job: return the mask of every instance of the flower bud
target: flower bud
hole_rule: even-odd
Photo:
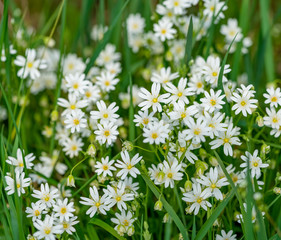
[[[192,190],[192,182],[189,180],[187,180],[184,185],[185,191],[187,192]]]
[[[120,224],[117,226],[117,231],[120,236],[124,236],[124,234],[126,231],[126,229],[124,225]]]
[[[196,175],[201,176],[204,174],[204,168],[200,167],[199,166],[196,170]]]
[[[262,116],[258,116],[256,119],[256,123],[257,123],[259,127],[263,127],[264,125],[264,121]]]
[[[135,232],[134,226],[130,226],[127,231],[128,236],[132,236]]]
[[[218,162],[216,158],[212,156],[209,158],[209,163],[214,167],[218,166]]]
[[[91,157],[95,157],[96,153],[96,148],[94,144],[90,144],[87,151],[87,154],[91,156]]]
[[[261,147],[261,151],[265,154],[268,154],[270,151],[270,146],[264,143]]]
[[[278,195],[281,195],[281,188],[277,187],[274,187],[273,192]]]
[[[155,203],[154,208],[154,210],[161,211],[162,211],[163,207],[163,205],[161,201],[159,200]]]
[[[205,159],[207,157],[207,153],[205,149],[201,148],[200,147],[199,154],[202,159]]]
[[[163,182],[165,177],[165,173],[162,171],[161,171],[158,173],[157,180],[160,184],[161,183]]]
[[[133,148],[133,143],[129,141],[125,141],[122,145],[122,151],[123,151],[127,150],[128,152],[132,151],[134,147]]]
[[[163,223],[166,223],[170,221],[170,217],[168,213],[166,213],[163,218]]]
[[[67,186],[71,187],[75,187],[75,180],[73,176],[74,175],[69,175],[67,179]]]
[[[256,192],[255,194],[254,192],[253,198],[257,201],[261,200],[262,198],[262,194],[260,192]]]
[[[57,110],[53,110],[51,113],[51,121],[57,121],[58,119],[58,117],[59,115]]]
[[[125,127],[120,127],[119,129],[119,133],[121,138],[126,139],[127,137],[127,131]]]

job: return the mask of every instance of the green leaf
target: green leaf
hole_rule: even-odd
[[[210,216],[200,229],[197,235],[196,236],[195,240],[202,240],[205,236],[210,228],[212,228],[213,224],[218,217],[227,205],[230,200],[231,200],[235,193],[235,189],[232,189],[231,191],[226,197],[218,206],[213,212],[211,216]]]
[[[97,218],[93,219],[88,223],[93,224],[102,228],[112,235],[113,236],[119,240],[126,240],[126,239],[118,234],[116,230],[109,225],[103,221],[99,219],[95,219]]]
[[[172,207],[165,199],[160,193],[160,192],[147,175],[141,174],[142,177],[150,189],[157,198],[161,200],[165,209],[173,220],[180,231],[182,235],[184,240],[188,240],[189,239],[187,231],[185,227],[181,221],[177,214]]]
[[[190,60],[191,60],[192,46],[193,29],[193,21],[191,16],[190,18],[189,25],[187,35],[185,50],[184,61],[184,62],[187,66]]]

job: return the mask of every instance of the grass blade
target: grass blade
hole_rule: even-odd
[[[187,35],[185,50],[184,61],[184,62],[187,66],[190,60],[191,60],[192,46],[193,29],[193,21],[191,16],[190,18],[189,25]]]

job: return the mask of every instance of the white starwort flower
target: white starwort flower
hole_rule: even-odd
[[[65,220],[61,222],[62,230],[63,228],[64,232],[68,233],[68,234],[72,235],[73,232],[76,232],[76,230],[73,226],[77,224],[80,221],[76,221],[77,217],[78,216],[76,216],[71,218],[67,221]]]
[[[173,111],[168,113],[169,117],[170,115],[171,120],[179,120],[179,119],[183,121],[186,126],[189,122],[190,118],[196,114],[197,112],[197,108],[193,105],[186,108],[185,109],[185,105],[183,102],[179,101],[178,103],[174,103],[173,106],[174,106]]]
[[[15,173],[15,179],[9,176],[5,176],[5,180],[7,185],[5,189],[6,192],[7,190],[7,194],[10,195],[14,193],[15,192],[15,188],[16,186],[18,196],[22,196],[20,195],[25,193],[25,192],[24,188],[29,186],[31,181],[31,178],[24,178],[26,173],[17,171]]]
[[[85,74],[75,73],[74,74],[70,74],[65,77],[66,85],[67,88],[69,92],[70,93],[74,94],[77,97],[81,96],[79,95],[84,95],[86,90],[87,90],[89,83],[89,81],[85,79]]]
[[[228,19],[227,25],[222,25],[220,30],[221,34],[225,36],[228,43],[230,43],[234,40],[234,42],[240,42],[242,40],[243,36],[241,28],[238,26],[238,22],[237,19]],[[236,38],[234,37],[236,36]],[[235,38],[235,40],[233,39]]]
[[[208,130],[209,132],[209,128],[206,124],[206,121],[202,118],[198,118],[195,123],[194,118],[190,118],[189,122],[186,125],[190,128],[183,131],[186,136],[186,140],[188,140],[192,139],[192,142],[195,143],[205,142],[205,137],[209,135]]]
[[[114,122],[110,122],[105,124],[104,125],[100,124],[97,125],[98,128],[99,129],[94,132],[96,135],[96,139],[102,144],[106,143],[109,145],[110,145],[115,141],[116,141],[118,133],[117,128],[118,126],[113,123]]]
[[[233,231],[231,230],[227,233],[223,230],[221,230],[221,235],[217,234],[216,235],[216,240],[234,240],[238,239],[236,238],[236,234],[233,234]]]
[[[9,156],[8,155],[8,159],[5,161],[9,164],[15,166],[15,171],[17,171],[22,172],[24,168],[24,160],[27,169],[31,169],[32,168],[34,164],[32,162],[35,158],[35,156],[31,153],[25,156],[22,155],[22,150],[24,154],[24,151],[19,148],[17,150],[17,158],[16,158]]]
[[[208,113],[205,114],[205,119],[208,127],[210,127],[209,134],[209,135],[212,140],[215,136],[218,137],[220,133],[225,132],[228,125],[227,124],[222,122],[224,118],[225,114],[220,112],[218,112],[212,116]]]
[[[260,157],[258,157],[258,150],[256,149],[252,155],[247,151],[246,150],[245,155],[243,155],[242,154],[241,159],[245,162],[240,165],[241,168],[244,168],[243,172],[247,172],[247,169],[249,163],[249,170],[250,168],[252,178],[254,178],[256,175],[257,180],[261,175],[261,168],[265,168],[269,166],[269,164],[263,163]]]
[[[111,221],[116,224],[116,225],[114,229],[120,234],[125,234],[122,231],[120,232],[121,227],[123,227],[125,233],[126,231],[129,236],[128,230],[133,226],[133,222],[137,219],[132,217],[134,216],[133,215],[131,211],[126,212],[125,210],[121,210],[121,214],[117,213],[115,213],[115,217],[117,218],[111,218]]]
[[[218,169],[216,168],[210,168],[210,171],[207,177],[203,175],[199,176],[201,177],[201,179],[197,179],[197,182],[201,183],[202,185],[206,186],[206,187],[203,192],[204,193],[208,193],[206,194],[212,195],[218,200],[223,200],[223,196],[220,190],[221,187],[224,186],[228,185],[227,179],[225,177],[221,178],[219,178],[218,173]]]
[[[132,120],[136,123],[136,126],[140,126],[141,123],[143,126],[147,126],[149,123],[154,121],[158,119],[152,116],[156,113],[153,112],[149,113],[148,110],[144,110],[146,111],[138,111],[138,114],[135,114],[134,117],[136,119]]]
[[[39,239],[51,240],[55,240],[56,239],[55,235],[58,234],[62,234],[63,232],[62,226],[60,225],[55,224],[55,219],[52,217],[48,215],[47,214],[44,220],[45,221],[38,220],[33,224],[34,226],[38,231],[34,233],[34,236],[38,238]]]
[[[165,143],[166,140],[169,136],[170,129],[169,128],[169,124],[165,124],[163,120],[162,120],[158,122],[152,122],[148,124],[146,128],[143,129],[144,132],[143,135],[146,138],[142,141],[145,143],[147,142],[150,144],[154,144],[154,143],[158,145],[161,143]]]
[[[117,176],[124,180],[127,176],[129,174],[134,178],[136,178],[139,173],[140,175],[140,172],[135,166],[142,158],[138,153],[131,159],[129,155],[128,151],[122,151],[121,153],[121,157],[123,161],[117,160],[117,162],[115,165],[116,167],[122,169],[118,172]]]
[[[50,190],[48,183],[44,184],[46,185],[42,184],[41,183],[40,191],[35,189],[34,188],[32,196],[35,198],[39,199],[39,201],[38,202],[50,208],[51,207],[55,204],[55,200],[59,197],[58,189],[56,189]]]
[[[146,89],[145,88],[141,88],[140,90],[139,97],[145,100],[138,105],[143,109],[140,110],[146,110],[150,108],[151,107],[154,112],[161,112],[162,110],[161,102],[162,103],[167,103],[167,102],[166,98],[169,97],[170,94],[168,93],[160,95],[160,93],[161,85],[157,83],[153,83],[151,89],[151,93]]]
[[[213,89],[210,89],[210,95],[206,90],[205,93],[205,97],[200,99],[202,103],[202,104],[205,108],[205,110],[211,113],[215,111],[216,110],[221,110],[225,102],[222,99],[226,96],[224,95],[225,94],[221,95],[222,91],[220,90],[219,89],[216,93]]]
[[[273,108],[266,108],[266,112],[268,116],[266,116],[262,119],[264,119],[264,124],[267,126],[271,127],[275,129],[279,129],[281,125],[281,112],[280,108],[276,113],[276,110]]]
[[[104,158],[102,157],[100,162],[97,161],[95,167],[96,168],[95,172],[99,175],[103,174],[103,178],[104,177],[108,176],[106,175],[113,176],[112,171],[114,171],[117,169],[113,166],[112,165],[114,164],[114,160],[109,161],[109,157],[107,156]]]
[[[167,18],[163,18],[159,20],[159,22],[154,24],[153,27],[155,34],[156,37],[161,38],[159,39],[163,42],[168,39],[168,40],[173,39],[175,34],[176,34],[176,30],[173,27],[173,25],[171,21]]]
[[[120,60],[121,54],[116,52],[116,48],[115,46],[111,44],[107,44],[105,48],[101,52],[98,57],[96,61],[96,64],[100,66],[104,66],[110,63],[115,62]]]
[[[100,73],[102,74],[101,75],[96,77],[97,81],[96,84],[101,87],[102,90],[106,92],[111,92],[109,91],[115,90],[115,86],[119,81],[119,79],[114,77],[116,77],[116,74],[113,74],[109,71],[104,71]]]
[[[38,219],[41,219],[42,214],[46,214],[48,212],[44,210],[46,206],[45,205],[39,202],[33,203],[32,201],[31,206],[32,207],[27,207],[25,212],[27,213],[27,217],[32,217],[32,221],[34,222]]]
[[[230,123],[226,131],[222,132],[219,133],[218,138],[210,142],[211,148],[211,149],[215,149],[223,145],[224,149],[224,154],[227,156],[232,156],[233,154],[232,144],[233,145],[241,145],[241,143],[238,137],[237,136],[241,133],[239,132],[240,128],[236,127],[233,127],[233,123]]]
[[[266,89],[267,93],[265,93],[262,95],[266,98],[265,103],[266,104],[270,104],[271,109],[272,107],[276,107],[276,108],[281,105],[281,92],[279,87],[275,89],[273,87]]]
[[[96,103],[98,110],[99,111],[92,111],[90,112],[91,116],[92,119],[97,120],[101,120],[101,124],[105,124],[109,122],[113,122],[117,121],[117,118],[119,118],[119,115],[115,113],[117,112],[119,108],[114,101],[113,103],[112,103],[107,107],[104,101],[102,100],[101,100]]]
[[[151,81],[156,83],[160,83],[164,85],[179,77],[179,76],[178,72],[172,73],[170,67],[166,68],[161,68],[159,73],[157,72],[153,72],[152,74]]]
[[[77,98],[75,94],[69,94],[68,96],[68,100],[67,100],[63,98],[59,98],[58,101],[58,105],[62,107],[67,108],[62,112],[62,116],[64,116],[71,113],[73,111],[84,108],[88,106],[88,101],[83,99],[79,100],[79,98]]]
[[[130,14],[127,19],[126,21],[127,25],[127,29],[129,34],[139,34],[143,33],[143,32],[145,25],[145,19],[141,17],[142,16],[138,13],[136,14]]]
[[[108,196],[104,195],[100,197],[100,196],[96,187],[94,186],[89,188],[91,198],[81,197],[81,199],[80,203],[87,206],[92,206],[87,210],[86,214],[91,216],[89,217],[92,218],[97,212],[102,214],[104,215],[108,214],[105,212],[109,211],[109,205],[108,207],[109,201]]]
[[[65,126],[68,130],[69,128],[71,129],[71,133],[74,133],[75,131],[80,132],[80,130],[87,127],[87,120],[88,119],[84,118],[85,113],[79,109],[77,110],[75,110],[70,113],[66,115],[66,118],[64,122],[66,124]]]
[[[212,205],[206,200],[211,194],[207,192],[202,192],[201,185],[198,183],[194,183],[192,186],[193,190],[189,192],[183,194],[184,197],[182,199],[188,203],[191,203],[191,205],[189,209],[189,212],[193,212],[194,210],[194,214],[197,215],[199,211],[200,207],[201,207],[206,211],[207,211],[207,207],[211,207]]]
[[[184,13],[186,8],[190,7],[191,5],[190,1],[188,0],[166,0],[162,3],[169,9],[172,9],[175,14],[180,15]]]
[[[174,181],[178,181],[182,180],[183,175],[184,174],[180,172],[183,165],[176,160],[175,160],[171,163],[169,163],[166,161],[163,162],[163,171],[165,174],[165,180],[164,178],[165,188],[169,187],[174,188]]]
[[[75,210],[73,206],[74,204],[73,202],[69,202],[68,204],[68,200],[66,197],[64,200],[58,199],[54,205],[53,206],[53,210],[55,213],[54,217],[58,217],[60,220],[61,223],[64,220],[69,221],[70,218],[74,216],[75,215],[71,212],[74,212]]]
[[[19,71],[17,72],[17,76],[24,79],[30,76],[31,79],[35,79],[40,77],[40,70],[47,68],[47,64],[46,64],[45,60],[41,59],[36,59],[36,50],[34,49],[26,49],[25,56],[25,57],[18,55],[14,61],[15,65],[19,66],[21,67]]]
[[[64,142],[63,143],[63,150],[66,154],[67,155],[71,158],[75,157],[73,156],[78,156],[79,152],[81,151],[84,144],[81,138],[77,138],[77,136],[72,136],[72,138],[66,138]]]

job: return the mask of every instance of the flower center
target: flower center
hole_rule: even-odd
[[[152,133],[151,137],[154,139],[156,139],[158,136],[158,134],[156,133]]]
[[[80,121],[78,119],[74,119],[73,122],[75,125],[79,125]]]
[[[96,202],[95,205],[97,208],[100,207],[101,203],[100,205],[100,202]]]
[[[224,143],[229,143],[230,138],[229,140],[229,138],[225,138],[223,139]]]
[[[130,223],[126,220],[123,221],[124,226],[128,226],[129,224]]]
[[[153,98],[152,102],[155,103],[159,102],[158,101],[158,99],[157,98]]]
[[[78,89],[79,86],[78,83],[74,83],[73,86],[74,89]]]
[[[171,172],[167,174],[167,176],[168,178],[172,178],[173,176],[173,174]]]
[[[106,170],[104,171],[108,170],[108,166],[106,165],[104,165],[103,168],[103,170]]]
[[[216,186],[213,182],[213,184],[211,184],[211,188],[214,189],[216,188]]]
[[[72,151],[76,151],[77,150],[77,146],[75,145],[74,144],[71,148]]]
[[[74,69],[74,65],[75,64],[71,63],[69,65],[68,63],[68,67],[70,70]]]
[[[76,105],[72,104],[71,106],[70,104],[70,109],[74,110],[75,108],[76,110]]]
[[[275,116],[272,120],[274,124],[275,123],[279,121],[278,120]]]
[[[67,210],[64,206],[62,209],[61,207],[61,213],[64,214],[68,211]]]
[[[177,1],[175,1],[174,4],[175,7],[179,6],[179,2]]]
[[[86,97],[90,98],[91,97],[91,93],[88,91],[85,93]]]
[[[256,162],[254,162],[253,165],[254,167],[258,167],[258,163]]]
[[[105,86],[110,86],[110,80],[109,82],[108,80],[104,82]]]
[[[40,211],[39,210],[35,210],[34,214],[35,216],[39,216],[40,215]]]
[[[27,65],[28,68],[32,68],[33,67],[33,63],[32,62],[28,62]]]
[[[66,229],[68,228],[68,224],[67,223],[63,223],[63,228]]]
[[[161,32],[163,35],[166,34],[167,30],[166,29],[162,29]]]
[[[181,115],[181,119],[182,117],[183,119],[186,117],[186,113],[182,113]]]
[[[180,91],[177,95],[179,96],[177,97],[180,97],[184,94],[181,92]]]
[[[210,102],[212,106],[215,106],[216,104],[216,100],[212,99],[211,98]]]
[[[44,199],[47,203],[50,199],[50,198],[49,194],[47,194]]]
[[[277,100],[277,97],[273,96],[275,97],[272,97],[271,101],[274,102],[278,101]]]
[[[197,88],[202,88],[203,84],[200,82],[197,83]]]
[[[245,106],[246,104],[247,103],[243,100],[242,102],[241,100],[241,106]]]
[[[185,151],[185,147],[180,147],[180,150],[179,148],[180,152],[184,152]]]
[[[16,187],[19,188],[21,187],[20,183],[17,183]]]
[[[202,202],[202,198],[198,198],[197,200],[197,204],[198,202],[199,204]]]
[[[104,134],[107,138],[110,134],[110,133],[107,129],[105,132],[104,130]]]
[[[134,23],[132,27],[134,28],[132,29],[136,29],[134,30],[138,29],[138,24],[136,23]]]
[[[121,197],[119,196],[117,196],[116,199],[117,202],[121,201]]]
[[[215,77],[218,75],[217,72],[212,72],[212,76]]]
[[[197,135],[199,135],[201,133],[201,129],[197,128],[194,130],[194,134]]]
[[[46,235],[49,235],[51,233],[51,229],[49,228],[45,228],[44,231]]]
[[[127,164],[127,168],[129,171],[132,167],[132,165],[130,163],[128,166]]]
[[[146,125],[149,123],[149,119],[148,118],[144,118],[143,120],[143,124],[147,124]]]
[[[108,118],[108,114],[106,113],[104,113],[103,116],[104,118]]]
[[[25,165],[22,163],[23,162],[19,163],[19,167],[23,167]]]

